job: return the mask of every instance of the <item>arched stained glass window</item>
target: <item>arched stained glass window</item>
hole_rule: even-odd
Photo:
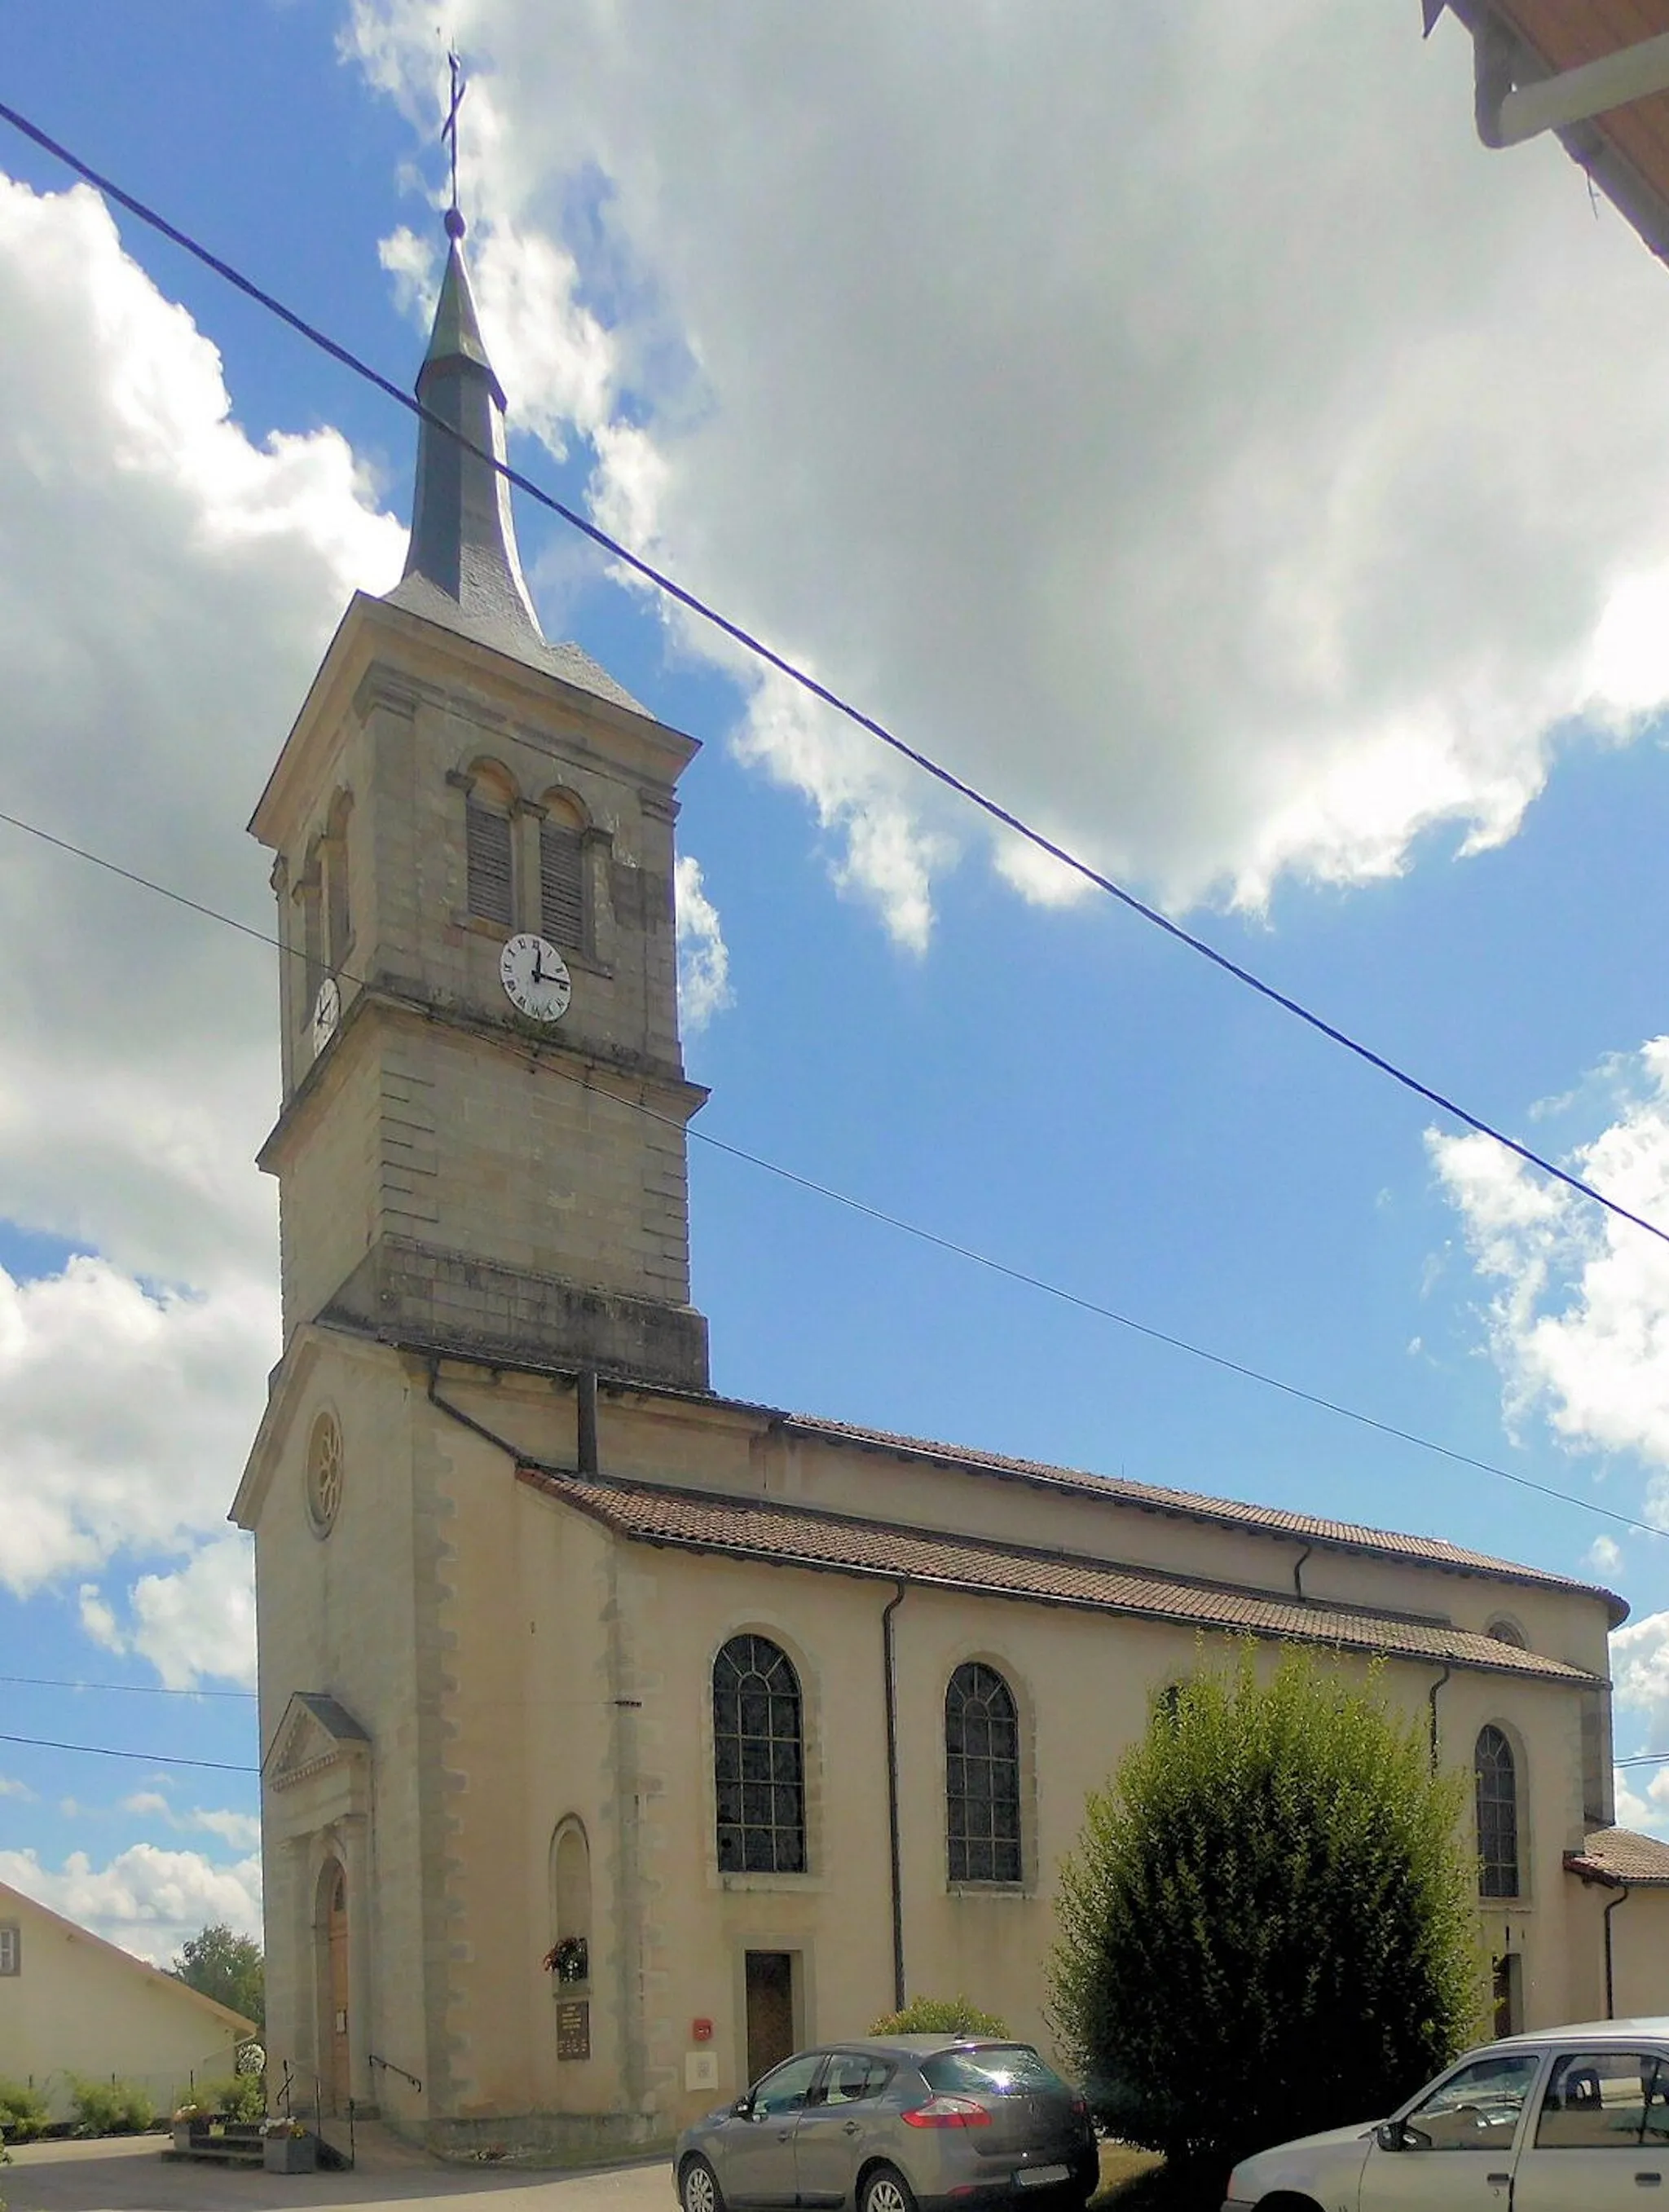
[[[956,1668],[947,1689],[945,1717],[949,1875],[951,1881],[1019,1881],[1022,1878],[1018,1722],[1014,1698],[1002,1675],[983,1662],[971,1662]]]
[[[796,1671],[786,1653],[766,1638],[744,1633],[727,1642],[715,1659],[713,1679],[718,1863],[720,1872],[804,1872],[806,1864],[801,1694]]]
[[[1513,1750],[1503,1731],[1491,1724],[1483,1728],[1477,1740],[1474,1758],[1478,1834],[1480,1862],[1479,1893],[1487,1898],[1514,1898],[1520,1894],[1516,1773]]]

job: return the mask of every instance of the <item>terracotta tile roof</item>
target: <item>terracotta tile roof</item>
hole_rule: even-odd
[[[1669,1843],[1619,1827],[1609,1827],[1587,1836],[1582,1851],[1565,1853],[1565,1869],[1607,1886],[1669,1885]]]
[[[1082,1493],[1119,1505],[1288,1540],[1346,1550],[1465,1575],[1478,1575],[1595,1599],[1607,1607],[1613,1628],[1628,1617],[1628,1602],[1607,1589],[1459,1547],[1439,1538],[1411,1534],[1211,1495],[1180,1491],[963,1446],[910,1437],[715,1394],[690,1392],[604,1375],[599,1378],[605,1390],[648,1400],[678,1402],[747,1416],[786,1433],[902,1456],[954,1473],[984,1474],[1058,1491]],[[573,1376],[578,1371],[572,1361],[537,1360],[458,1344],[372,1329],[332,1316],[330,1324],[431,1358],[524,1372]]]
[[[1599,1598],[1621,1619],[1628,1611],[1624,1601],[1606,1589],[1456,1546],[1440,1539],[1409,1534],[1200,1493],[1182,1492],[959,1446],[917,1439],[807,1415],[778,1415],[785,1429],[961,1468],[988,1471],[1053,1486],[1086,1491],[1145,1510],[1325,1545],[1363,1551],[1451,1571],[1497,1577],[1522,1584],[1548,1587]]]
[[[1445,1625],[1334,1610],[1275,1594],[1216,1584],[1076,1554],[1005,1547],[980,1539],[916,1530],[781,1504],[591,1478],[522,1463],[519,1478],[537,1490],[589,1516],[632,1541],[770,1562],[777,1565],[904,1581],[915,1584],[1114,1613],[1576,1684],[1596,1680],[1576,1667]]]

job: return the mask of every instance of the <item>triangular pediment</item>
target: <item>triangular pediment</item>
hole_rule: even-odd
[[[338,1700],[325,1692],[298,1692],[292,1695],[276,1735],[276,1749],[267,1770],[267,1787],[279,1790],[315,1775],[331,1765],[346,1761],[358,1764],[368,1754],[371,1741],[367,1732]]]

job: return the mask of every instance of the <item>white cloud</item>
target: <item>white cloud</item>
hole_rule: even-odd
[[[217,351],[124,254],[104,206],[85,188],[47,197],[0,178],[0,324],[30,334],[0,358],[0,649],[8,680],[0,750],[10,811],[264,929],[273,925],[261,855],[240,830],[351,586],[390,582],[399,568],[400,531],[367,503],[351,452],[333,431],[252,442],[232,418]],[[274,1209],[270,1188],[248,1166],[273,1112],[274,955],[9,830],[0,832],[0,927],[32,953],[0,970],[0,1176],[9,1218],[89,1245],[131,1274],[215,1290],[225,1278],[271,1271]]]
[[[0,1775],[0,1797],[10,1798],[23,1802],[38,1802],[37,1794],[26,1784],[15,1778]]]
[[[1430,1131],[1427,1143],[1446,1194],[1460,1215],[1474,1263],[1497,1287],[1487,1310],[1489,1339],[1511,1419],[1539,1415],[1572,1448],[1635,1453],[1652,1469],[1642,1517],[1669,1528],[1669,1246],[1544,1178],[1483,1136],[1451,1137]],[[1669,1038],[1660,1038],[1600,1071],[1603,1085],[1615,1100],[1611,1122],[1566,1163],[1583,1179],[1647,1220],[1669,1221]]]
[[[700,864],[687,853],[677,859],[675,879],[679,1001],[682,1026],[686,1035],[699,1034],[716,1014],[733,1005],[734,994],[729,979],[729,960],[719,914],[704,890]]]
[[[209,1924],[225,1923],[235,1933],[261,1939],[261,1874],[258,1856],[247,1856],[229,1865],[215,1864],[202,1853],[139,1844],[124,1850],[103,1867],[94,1867],[86,1852],[72,1852],[58,1869],[45,1867],[34,1851],[0,1850],[0,1879],[52,1910],[158,1966],[169,1967],[186,1941]]]
[[[247,1571],[220,1531],[277,1346],[274,1192],[250,1164],[276,1108],[274,955],[13,830],[0,828],[0,929],[30,954],[0,969],[0,1182],[7,1218],[98,1252],[39,1282],[0,1281],[1,1584],[20,1595],[63,1576],[96,1577],[123,1553],[184,1565],[138,1582],[120,1605],[94,1580],[82,1589],[82,1622],[94,1641],[147,1654],[169,1680],[248,1669]],[[351,588],[385,588],[398,572],[403,533],[374,507],[346,442],[331,430],[252,440],[233,418],[217,350],[124,253],[108,213],[88,190],[43,196],[0,176],[0,325],[30,336],[0,356],[0,657],[7,674],[0,750],[9,810],[264,930],[273,924],[263,860],[242,827]]]
[[[9,1441],[0,1461],[0,1513],[7,1535],[0,1552],[0,1583],[21,1597],[63,1574],[99,1569],[123,1549],[155,1553],[185,1552],[203,1529],[223,1525],[227,1503],[259,1404],[274,1333],[274,1293],[252,1278],[208,1297],[172,1291],[149,1292],[100,1259],[76,1258],[61,1274],[19,1284],[0,1268],[0,1424]],[[83,1591],[82,1621],[96,1641],[120,1644],[106,1601]]]
[[[1425,45],[1404,14],[1286,0],[1276,9],[984,9],[975,17],[863,0],[833,17],[744,4],[715,33],[699,10],[646,0],[626,30],[610,9],[551,10],[529,0],[458,0],[451,27],[474,66],[465,181],[489,338],[522,422],[592,443],[596,512],[697,591],[1102,867],[1134,875],[1174,903],[1219,895],[1256,904],[1283,872],[1344,883],[1396,872],[1435,825],[1474,852],[1512,835],[1578,714],[1621,739],[1669,692],[1669,520],[1655,491],[1669,464],[1655,367],[1669,338],[1669,300],[1652,259],[1551,143],[1492,159],[1476,147],[1465,37],[1448,19]],[[843,881],[879,904],[902,943],[925,940],[935,878],[975,827],[847,727],[767,681],[754,692],[743,742],[750,757],[809,794]],[[347,48],[432,141],[441,64],[425,0],[356,0]],[[998,868],[1029,897],[1057,898],[1067,887],[992,832]]]
[[[1620,1547],[1609,1536],[1600,1535],[1593,1540],[1586,1555],[1587,1565],[1595,1572],[1605,1575],[1614,1575],[1623,1564],[1623,1553]]]
[[[168,1574],[149,1573],[140,1577],[130,1590],[131,1648],[154,1665],[163,1683],[172,1688],[189,1688],[205,1677],[221,1678],[252,1686],[255,1680],[255,1625],[252,1541],[240,1532],[228,1531],[198,1547],[184,1568]]]
[[[247,1854],[259,1851],[260,1824],[258,1815],[228,1808],[196,1808],[182,1812],[177,1810],[160,1790],[140,1790],[120,1801],[123,1812],[159,1819],[177,1831],[213,1834],[234,1850]]]
[[[1660,1611],[1629,1623],[1611,1634],[1611,1644],[1613,1694],[1617,1705],[1645,1717],[1647,1732],[1654,1738],[1644,1749],[1669,1749],[1669,1612]]]
[[[230,1847],[248,1853],[258,1851],[260,1838],[260,1822],[257,1816],[228,1809],[195,1809],[185,1816],[182,1826],[216,1835]]]

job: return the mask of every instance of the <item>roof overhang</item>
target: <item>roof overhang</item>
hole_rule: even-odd
[[[1491,149],[1507,148],[1551,131],[1599,191],[1605,195],[1658,257],[1669,261],[1669,0],[1423,0],[1426,30],[1430,32],[1447,5],[1473,37],[1478,135]]]

